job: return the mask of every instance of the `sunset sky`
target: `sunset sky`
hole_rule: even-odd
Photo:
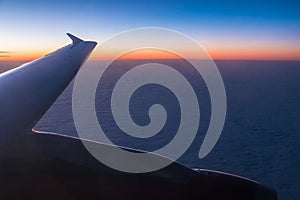
[[[145,1],[94,1],[89,0],[79,1],[70,1],[6,0],[0,0],[0,60],[30,60],[41,56],[69,43],[71,43],[64,33],[70,32],[84,39],[95,40],[99,44],[114,35],[130,29],[142,27],[162,27],[177,30],[193,38],[206,49],[211,56],[216,59],[287,60],[300,60],[300,1],[261,1],[257,0],[249,1],[183,1],[169,0],[163,1],[159,0]],[[95,49],[90,58],[104,58]],[[153,57],[158,56],[153,53]]]

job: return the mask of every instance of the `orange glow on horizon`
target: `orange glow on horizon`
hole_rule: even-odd
[[[35,51],[31,52],[16,52],[6,53],[2,58],[0,53],[0,61],[29,61],[34,60],[43,56],[47,54],[46,52],[42,52]]]
[[[250,50],[246,51],[238,50],[233,50],[221,51],[208,49],[207,52],[210,57],[215,60],[292,60],[300,60],[300,52],[290,51],[268,51]],[[169,52],[156,50],[145,50],[139,51],[133,53],[129,53],[120,57],[120,59],[172,59],[181,58],[177,55],[173,54]],[[89,58],[94,60],[99,59],[113,59],[109,55],[103,56],[95,54]],[[200,57],[198,57],[194,54],[186,59],[203,59]]]
[[[251,49],[241,49],[237,48],[227,49],[218,48],[207,48],[207,51],[210,56],[211,57],[216,60],[300,60],[300,49],[285,49],[275,50],[271,48]],[[179,56],[169,52],[161,50],[153,49],[145,49],[131,52],[121,56],[120,59],[175,59],[180,58]],[[34,60],[45,55],[50,52],[34,51],[29,51],[25,52],[14,52],[10,53],[0,54],[0,61],[27,61]],[[98,55],[96,50],[90,57],[91,60],[100,59],[111,59],[109,52],[105,55]],[[196,56],[191,54],[189,58],[193,59],[197,58]]]
[[[123,60],[130,59],[178,59],[181,57],[177,55],[167,51],[154,49],[140,49],[142,50],[133,51],[125,54],[119,57],[118,59],[125,59]]]

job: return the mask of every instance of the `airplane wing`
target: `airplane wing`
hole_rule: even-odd
[[[102,164],[87,151],[79,138],[52,133],[30,130],[44,114],[74,77],[82,64],[96,45],[95,42],[84,41],[68,33],[73,43],[41,58],[0,75],[0,165],[0,198],[5,199],[115,199],[190,199],[198,198],[203,199],[228,199],[261,200],[276,199],[276,192],[261,184],[251,180],[237,176],[214,171],[188,168],[176,162],[162,169],[146,173],[128,173],[117,171]],[[96,148],[109,152],[117,147],[91,141],[85,141]],[[143,152],[122,147],[123,149],[139,153]],[[152,154],[160,159],[168,159],[157,155]]]
[[[74,77],[82,64],[87,58],[96,45],[96,42],[84,41],[69,34],[73,42],[73,43],[45,56],[4,73],[0,74],[0,97],[1,101],[0,108],[0,148],[4,149],[23,133],[30,131],[32,128],[50,107],[71,81]]]
[[[1,169],[2,173],[0,183],[2,192],[0,196],[19,198],[33,198],[52,199],[56,198],[63,199],[160,199],[192,199],[196,198],[205,199],[226,199],[261,200],[276,199],[276,192],[269,188],[263,185],[251,180],[237,176],[209,170],[199,169],[190,169],[176,162],[160,170],[148,173],[137,174],[121,172],[108,167],[101,163],[88,152],[83,145],[80,139],[73,137],[52,133],[34,131],[31,133],[23,136],[17,146],[5,156],[1,155]],[[102,150],[104,149],[108,152],[113,148],[119,147],[88,141],[92,145]],[[14,192],[18,187],[18,193]]]

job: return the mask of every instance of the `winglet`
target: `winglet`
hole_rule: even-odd
[[[73,45],[75,45],[83,41],[83,40],[69,33],[66,34],[69,36],[73,43]]]

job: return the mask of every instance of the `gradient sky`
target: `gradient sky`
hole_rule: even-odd
[[[218,59],[255,59],[278,60],[300,60],[300,1],[260,1],[256,0],[248,1],[178,1],[174,0],[158,1],[93,1],[89,0],[81,1],[68,1],[0,0],[0,60],[34,59],[58,48],[70,42],[65,33],[70,32],[84,39],[94,40],[99,43],[120,32],[134,28],[154,26],[174,29],[189,35],[205,47],[212,57]],[[103,58],[96,51],[92,54],[92,58]]]

